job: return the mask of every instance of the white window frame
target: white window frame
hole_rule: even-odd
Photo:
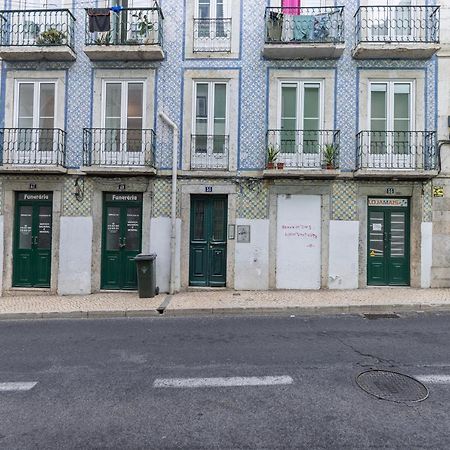
[[[207,138],[207,153],[197,153],[193,147],[191,137],[191,165],[195,165],[213,168],[222,168],[224,169],[228,167],[230,129],[229,131],[230,115],[229,105],[230,103],[230,85],[229,80],[217,79],[193,79],[192,114],[192,122],[191,135],[197,135],[196,131],[197,119],[197,86],[200,84],[208,84],[207,126],[207,136],[215,136],[214,131],[214,116],[215,94],[215,85],[221,84],[226,86],[226,101],[225,106],[226,110],[225,121],[225,140],[223,153],[214,153],[213,148],[213,142]],[[228,143],[226,138],[228,136]]]
[[[217,0],[209,0],[210,2],[210,14],[209,18],[212,19],[217,19]],[[231,16],[230,5],[231,7],[231,0],[223,0],[224,10],[224,16],[219,18],[230,18]],[[195,0],[195,4],[194,17],[196,18],[200,18],[199,15],[199,6],[200,2],[199,0]]]

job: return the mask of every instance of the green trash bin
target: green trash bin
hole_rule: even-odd
[[[139,254],[134,258],[136,263],[138,286],[138,292],[140,298],[151,298],[159,294],[159,287],[156,286],[156,254]]]

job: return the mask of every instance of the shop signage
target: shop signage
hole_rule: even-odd
[[[38,193],[32,192],[34,193],[30,193],[26,192],[28,193],[19,193],[18,198],[18,200],[23,201],[48,201],[52,200],[52,193]]]
[[[127,194],[109,193],[111,194],[106,194],[105,199],[109,202],[140,202],[142,199],[142,194]]]
[[[444,187],[442,186],[434,186],[433,189],[433,196],[436,197],[444,197]]]
[[[407,207],[408,205],[408,199],[388,198],[372,198],[368,199],[368,206],[389,207]]]

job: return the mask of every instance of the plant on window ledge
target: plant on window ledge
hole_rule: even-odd
[[[132,16],[138,18],[137,25],[137,29],[141,39],[145,39],[144,43],[151,43],[152,39],[149,35],[155,29],[155,25],[153,21],[150,21],[147,15],[142,13],[143,12],[139,12],[139,14],[135,14]]]
[[[278,155],[279,152],[277,151],[273,145],[269,145],[267,149],[267,169],[274,169],[275,167],[275,163],[277,159]]]
[[[60,31],[54,28],[51,28],[42,32],[38,37],[36,41],[36,45],[60,45],[65,44],[66,40],[66,33]]]
[[[333,144],[326,144],[324,148],[323,156],[324,160],[324,165],[326,169],[331,170],[335,169],[336,150],[336,146]]]
[[[99,33],[94,41],[95,46],[96,45],[109,45],[111,42],[111,33],[109,32],[105,32],[107,33]]]

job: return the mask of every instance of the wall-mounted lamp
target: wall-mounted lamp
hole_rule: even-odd
[[[75,180],[75,190],[74,194],[77,201],[81,202],[84,198],[84,188],[85,182],[84,177],[78,176]]]

